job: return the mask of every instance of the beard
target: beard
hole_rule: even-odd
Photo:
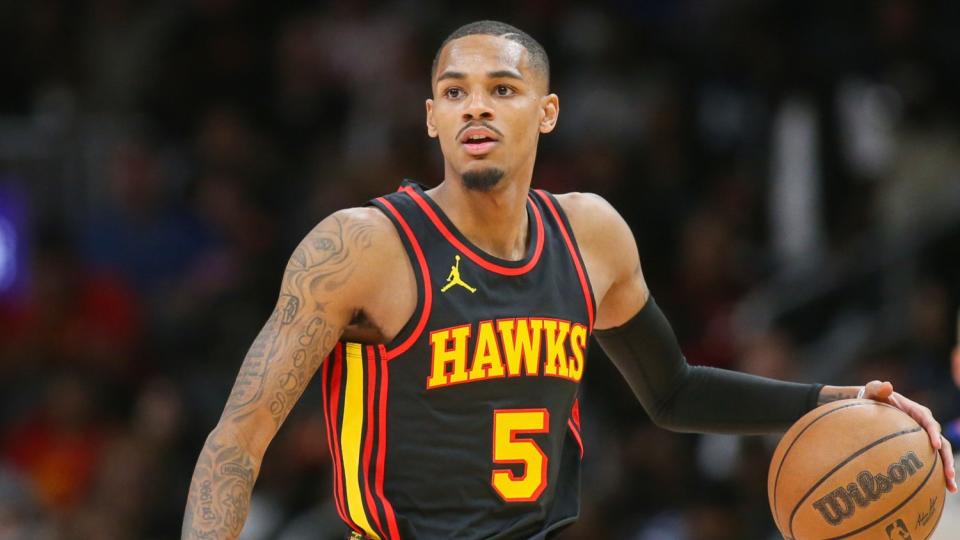
[[[488,192],[497,185],[504,175],[504,170],[492,167],[475,171],[464,172],[462,176],[465,187],[470,190],[481,192]]]

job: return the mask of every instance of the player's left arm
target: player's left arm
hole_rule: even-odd
[[[783,430],[812,408],[831,401],[857,397],[861,387],[824,386],[781,381],[738,372],[688,364],[682,354],[670,324],[651,296],[643,275],[635,239],[628,225],[614,208],[599,196],[587,194],[571,194],[560,198],[578,240],[598,305],[594,336],[628,383],[649,415],[658,425],[675,431],[757,433]],[[952,452],[930,410],[894,392],[891,384],[874,381],[864,386],[864,397],[890,403],[909,414],[925,428],[943,457],[948,488],[956,493]]]

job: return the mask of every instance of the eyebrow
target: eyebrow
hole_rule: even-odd
[[[446,71],[437,77],[437,82],[448,79],[465,79],[467,75],[461,72],[451,71]]]
[[[499,71],[488,72],[488,78],[511,78],[520,80],[524,80],[522,76],[519,72],[511,70],[497,70]]]
[[[486,73],[488,78],[510,78],[519,80],[523,80],[522,76],[519,72],[512,70],[498,70]],[[448,79],[464,79],[468,76],[465,73],[456,71],[446,71],[437,77],[437,82]]]

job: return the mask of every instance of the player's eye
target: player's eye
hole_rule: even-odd
[[[451,87],[446,90],[444,94],[447,98],[454,99],[458,99],[463,97],[463,91],[459,88],[455,87]]]
[[[514,89],[506,85],[501,85],[495,86],[495,95],[502,97],[506,97],[514,94]]]

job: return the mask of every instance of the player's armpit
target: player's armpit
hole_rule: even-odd
[[[352,209],[336,213],[324,220],[307,235],[290,258],[283,279],[277,304],[246,355],[218,424],[207,439],[199,457],[189,492],[181,538],[237,538],[245,520],[253,485],[259,471],[259,464],[268,445],[326,356],[334,346],[351,318],[363,307],[371,269],[367,262],[374,247],[379,218],[368,209]]]

